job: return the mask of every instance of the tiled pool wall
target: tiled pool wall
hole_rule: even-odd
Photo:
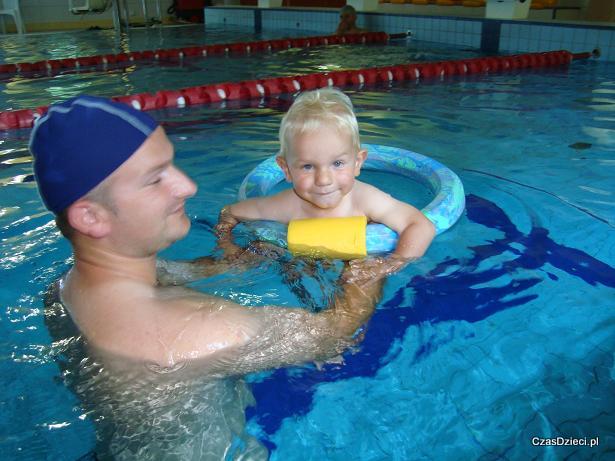
[[[615,61],[615,26],[556,23],[435,16],[420,16],[377,13],[359,13],[357,23],[362,27],[375,31],[383,31],[394,33],[411,31],[414,38],[418,40],[480,48],[486,52],[501,53],[548,51],[565,49],[575,53],[600,49],[602,61]],[[269,9],[231,7],[206,7],[205,12],[205,25],[222,25],[251,27],[255,30],[280,29],[296,29],[324,33],[331,33],[336,29],[340,14],[335,10],[327,11],[273,8]]]

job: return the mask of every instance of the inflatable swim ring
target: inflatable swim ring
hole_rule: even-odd
[[[386,146],[364,144],[369,153],[362,169],[388,172],[415,179],[427,185],[434,195],[433,200],[421,210],[434,225],[438,235],[448,229],[459,219],[465,208],[465,198],[463,186],[458,176],[444,165],[428,157],[408,150]],[[240,187],[238,195],[239,200],[267,195],[276,185],[284,180],[284,174],[272,156],[263,161],[245,177]],[[395,249],[398,235],[384,224],[368,224],[366,232],[366,245],[368,254],[376,254],[390,252]],[[257,238],[287,248],[286,235],[287,228],[285,224],[266,221],[244,223],[247,229]]]

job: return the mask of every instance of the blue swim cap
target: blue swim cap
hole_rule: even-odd
[[[36,122],[31,134],[29,147],[34,159],[34,172],[40,195],[46,207],[57,215],[93,189],[112,173],[136,151],[157,127],[158,123],[150,116],[127,105],[103,98],[88,96],[80,96],[51,106],[46,114]]]

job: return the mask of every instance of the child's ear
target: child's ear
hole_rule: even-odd
[[[355,162],[355,177],[359,176],[362,166],[364,163],[367,157],[367,150],[365,149],[361,149],[357,154],[357,156]]]
[[[103,205],[87,199],[83,199],[76,202],[70,206],[67,212],[67,219],[69,223],[73,228],[81,233],[93,238],[102,238],[109,234],[110,228],[109,211]]]
[[[276,157],[276,161],[284,173],[287,182],[292,182],[292,180],[286,160],[282,155]]]

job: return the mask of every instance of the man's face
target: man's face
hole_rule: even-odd
[[[111,205],[107,208],[111,210],[112,229],[110,239],[122,247],[124,251],[134,256],[148,256],[168,246],[186,235],[190,227],[190,222],[185,213],[184,205],[186,199],[194,195],[197,189],[195,184],[173,164],[174,150],[162,128],[158,127],[131,157],[104,182]]]

